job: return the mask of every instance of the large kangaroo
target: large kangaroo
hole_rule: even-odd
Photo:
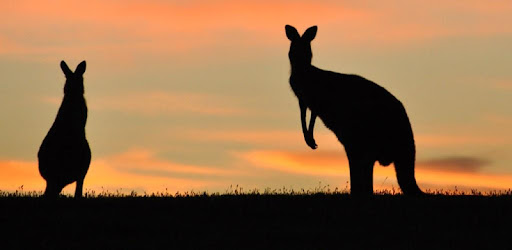
[[[78,65],[74,74],[63,60],[60,65],[66,77],[66,82],[64,88],[64,97],[55,120],[53,124],[41,145],[38,154],[40,175],[46,180],[47,184],[45,192],[45,196],[52,197],[57,197],[65,186],[76,181],[75,198],[82,197],[83,182],[89,167],[91,159],[91,153],[89,145],[85,135],[85,128],[87,117],[87,108],[83,93],[84,95],[83,75],[86,69],[86,62],[84,61]]]
[[[409,195],[419,195],[423,193],[417,185],[414,174],[415,152],[415,147],[412,129],[407,115],[402,103],[382,87],[360,76],[344,74],[323,70],[311,65],[312,56],[311,41],[315,38],[317,31],[317,26],[309,27],[301,37],[293,26],[285,25],[286,34],[291,43],[289,54],[291,69],[290,84],[292,89],[299,101],[302,129],[306,143],[313,149],[317,147],[313,135],[315,120],[318,115],[326,127],[333,131],[339,140],[344,146],[349,162],[351,189],[351,193],[355,195],[368,195],[373,193],[373,168],[376,161],[385,166],[389,165],[394,162],[398,183],[404,194]],[[309,129],[306,124],[306,111],[308,107],[311,111]]]

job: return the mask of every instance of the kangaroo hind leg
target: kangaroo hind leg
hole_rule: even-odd
[[[347,154],[349,162],[350,176],[351,190],[351,194],[355,196],[368,196],[373,194],[373,170],[375,161],[375,158],[366,153],[359,151],[353,151],[347,150]]]
[[[82,179],[84,178],[80,179],[76,181],[75,198],[81,198],[82,196],[83,189],[83,185],[84,179]]]
[[[47,185],[44,194],[44,196],[50,198],[57,198],[61,192],[63,188],[63,186],[56,182],[48,181],[47,180]]]

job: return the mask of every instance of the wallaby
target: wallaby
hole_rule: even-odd
[[[419,195],[424,194],[417,185],[414,172],[415,156],[415,146],[412,129],[406,112],[401,102],[381,86],[358,75],[344,74],[319,69],[311,64],[312,58],[311,41],[315,38],[317,31],[317,26],[309,27],[301,37],[296,29],[289,25],[285,25],[286,35],[291,42],[289,56],[291,67],[291,75],[289,81],[292,89],[299,101],[302,130],[307,145],[313,149],[317,148],[313,133],[315,122],[317,116],[321,119],[327,128],[334,132],[338,139],[344,145],[349,163],[350,173],[351,195],[373,195],[373,168],[376,161],[385,166],[394,163],[399,186],[405,195]],[[312,111],[308,128],[306,122],[306,112],[308,108]]]
[[[38,152],[39,166],[39,171],[42,177],[46,180],[47,184],[44,195],[48,197],[57,197],[65,186],[76,181],[75,199],[82,196],[83,183],[91,161],[91,151],[85,133],[85,128],[88,112],[84,96],[84,90],[83,75],[86,69],[86,62],[82,61],[73,73],[64,61],[61,61],[61,68],[65,75],[66,79],[64,90],[64,97],[55,120],[52,126],[43,141]]]

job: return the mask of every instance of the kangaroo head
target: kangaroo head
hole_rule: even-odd
[[[299,67],[311,65],[312,55],[311,45],[311,41],[315,38],[317,31],[317,26],[313,26],[307,29],[301,37],[297,30],[293,26],[287,25],[285,27],[287,37],[291,42],[289,54],[289,58],[292,66],[299,66]]]
[[[66,77],[66,82],[64,88],[64,93],[67,94],[78,94],[83,95],[84,92],[83,75],[86,69],[86,62],[82,61],[77,67],[75,71],[76,72],[72,72],[64,61],[61,61],[60,65],[62,70]]]

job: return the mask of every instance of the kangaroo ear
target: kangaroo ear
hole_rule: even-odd
[[[83,75],[86,69],[86,61],[82,61],[77,67],[75,71],[75,74],[82,75]]]
[[[66,63],[62,60],[60,64],[62,70],[66,77],[73,75],[73,73],[69,68]]]
[[[285,27],[287,38],[291,41],[299,40],[300,36],[297,30],[293,26],[287,25]]]
[[[306,41],[311,41],[315,38],[317,31],[317,26],[312,26],[306,30],[302,36],[302,38],[308,40]]]

